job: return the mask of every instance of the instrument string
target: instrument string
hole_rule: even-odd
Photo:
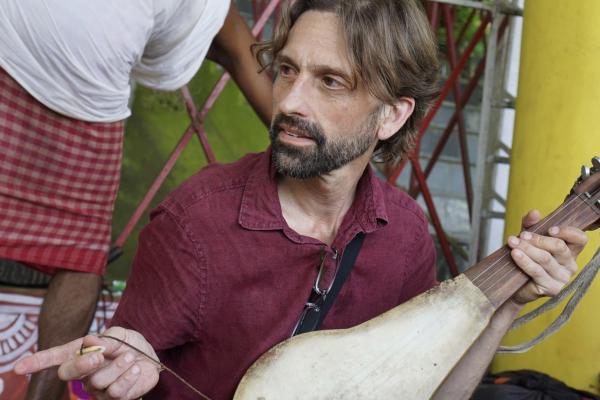
[[[152,362],[158,366],[160,372],[164,370],[171,374],[182,383],[191,390],[205,400],[213,400],[202,393],[174,371],[161,362],[140,349],[119,338],[109,335],[101,334],[97,337],[104,338],[108,338],[116,341],[132,349]]]

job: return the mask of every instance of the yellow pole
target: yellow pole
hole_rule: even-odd
[[[506,234],[519,232],[521,216],[532,208],[537,208],[545,215],[553,210],[564,198],[583,164],[589,165],[592,156],[600,156],[600,0],[525,0],[524,23],[518,96],[507,209]],[[564,328],[528,352],[521,355],[498,355],[493,364],[493,370],[533,369],[547,373],[577,388],[600,393],[600,276]],[[542,317],[508,336],[504,344],[516,344],[531,338],[542,330],[558,315],[558,311]],[[579,266],[584,265],[600,245],[600,231],[588,233],[590,241],[585,252],[578,259]]]

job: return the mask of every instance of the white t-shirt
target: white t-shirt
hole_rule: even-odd
[[[38,100],[56,112],[82,120],[96,122],[112,122],[129,117],[130,77],[143,85],[162,90],[174,90],[186,84],[198,70],[214,37],[222,26],[229,7],[229,0],[0,0],[0,66]]]

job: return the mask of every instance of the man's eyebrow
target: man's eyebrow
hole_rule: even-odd
[[[335,68],[329,65],[315,65],[310,68],[321,75],[334,75],[339,76],[353,86],[355,80],[348,73],[341,69]]]
[[[275,58],[275,64],[285,63],[290,65],[297,69],[298,66],[297,65],[291,58],[285,55],[281,54],[277,54],[277,55]]]

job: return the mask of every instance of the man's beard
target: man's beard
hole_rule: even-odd
[[[368,116],[366,121],[353,132],[348,132],[348,139],[341,138],[337,140],[327,139],[319,125],[297,117],[277,114],[271,126],[269,133],[272,146],[272,160],[275,167],[280,174],[284,176],[299,179],[306,179],[326,174],[343,166],[363,155],[372,145],[376,139],[375,132],[377,128],[380,113],[378,108]],[[301,135],[313,139],[316,145],[307,148],[283,143],[278,136],[281,129],[281,124],[285,124],[288,128],[292,128]]]

